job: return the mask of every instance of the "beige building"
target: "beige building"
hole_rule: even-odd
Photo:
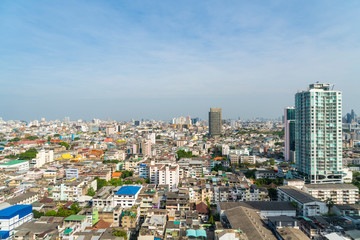
[[[321,201],[325,201],[330,198],[336,204],[355,204],[359,196],[359,189],[355,186],[351,184],[306,184],[303,189],[303,190],[307,192],[314,197],[320,199]]]

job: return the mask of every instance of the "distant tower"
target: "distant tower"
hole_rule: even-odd
[[[293,107],[286,107],[284,113],[284,120],[285,150],[285,160],[287,161],[294,162],[295,158],[295,108]]]
[[[297,170],[307,175],[308,179],[312,183],[342,183],[342,129],[342,93],[339,91],[330,90],[330,84],[321,84],[318,83],[310,85],[307,91],[298,92],[295,96],[295,142],[296,156],[295,158]]]
[[[221,108],[211,108],[209,114],[209,132],[210,136],[219,136],[221,133],[222,128],[221,117]]]

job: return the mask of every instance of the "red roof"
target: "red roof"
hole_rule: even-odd
[[[208,214],[208,209],[207,205],[203,202],[202,202],[196,205],[196,211],[200,214]]]

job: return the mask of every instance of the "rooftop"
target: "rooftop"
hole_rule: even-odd
[[[32,211],[32,205],[16,205],[0,210],[0,219],[8,219],[13,217],[17,215],[19,215],[19,218],[21,218],[31,213]]]
[[[124,186],[120,188],[115,194],[116,195],[135,195],[140,191],[141,187],[139,186]]]
[[[277,188],[279,189],[295,199],[301,203],[305,203],[316,202],[314,201],[319,202],[320,200],[314,197],[307,193],[297,189],[297,188],[285,186],[284,186]]]
[[[81,221],[85,218],[87,217],[84,215],[72,215],[70,216],[66,218],[65,217],[65,221]]]
[[[355,186],[351,184],[305,184],[305,187],[308,189],[325,190],[345,190],[357,190],[359,189]]]
[[[0,164],[1,165],[5,166],[6,165],[13,165],[22,163],[27,162],[29,161],[23,160],[14,160],[12,161],[8,161],[10,162]]]

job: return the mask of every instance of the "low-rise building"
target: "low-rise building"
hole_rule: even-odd
[[[30,205],[14,205],[0,210],[0,239],[12,239],[14,234],[14,229],[25,223],[30,221],[33,219],[32,206]]]
[[[327,201],[325,200],[330,199],[336,204],[354,204],[358,202],[359,194],[359,189],[355,186],[351,184],[306,184],[303,188],[303,190],[307,192],[314,197],[319,199],[323,201]]]
[[[278,187],[278,200],[281,201],[285,201],[292,202],[298,209],[303,216],[318,216],[327,213],[328,210],[326,204],[318,199],[305,192],[298,189],[294,187],[284,186],[280,187]]]
[[[12,161],[8,161],[10,162],[0,164],[0,169],[2,169],[6,171],[28,171],[29,169],[29,161],[23,160],[14,160]]]
[[[128,185],[130,186],[122,186],[114,195],[114,206],[119,205],[125,208],[134,206],[138,197],[139,194],[142,187],[140,186],[132,186]]]
[[[276,179],[277,175],[275,171],[261,170],[259,170],[255,172],[255,179]]]
[[[7,200],[6,202],[12,205],[28,205],[32,204],[37,201],[38,201],[38,193],[30,192],[28,192],[13,198]]]

